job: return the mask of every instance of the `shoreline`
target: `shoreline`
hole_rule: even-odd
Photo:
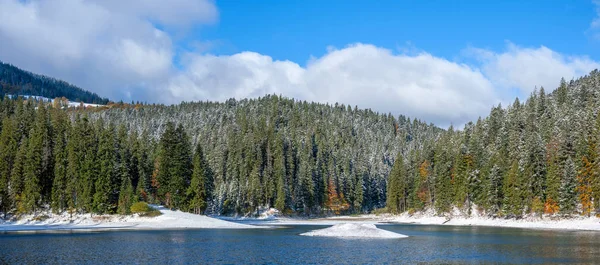
[[[315,218],[281,217],[269,216],[265,218],[257,218],[213,217],[169,210],[161,206],[153,206],[163,214],[155,217],[142,217],[135,215],[102,215],[78,214],[71,216],[65,213],[61,214],[42,213],[41,215],[47,215],[47,219],[34,222],[35,216],[31,215],[24,216],[16,221],[5,221],[0,223],[0,233],[13,232],[40,232],[44,231],[53,232],[76,231],[157,230],[204,229],[257,229],[274,228],[289,225],[309,225],[330,226],[347,223],[381,225],[400,224],[484,227],[535,229],[570,231],[600,231],[600,218],[594,217],[571,216],[562,218],[547,216],[543,218],[530,216],[518,219],[495,218],[477,215],[467,216],[458,214],[443,216],[437,216],[431,211],[413,214],[404,213],[399,215],[385,214],[379,215],[369,214],[354,216],[338,216]]]
[[[53,231],[103,231],[126,230],[166,230],[189,229],[262,229],[267,227],[237,223],[202,215],[198,215],[179,211],[173,211],[160,206],[153,206],[161,212],[161,215],[154,217],[141,217],[137,215],[101,215],[81,214],[70,215],[66,213],[59,214],[45,213],[38,214],[37,217],[46,215],[48,217],[43,220],[36,221],[34,215],[27,215],[22,217],[16,221],[5,221],[0,224],[0,233],[9,232],[30,232]]]
[[[347,223],[353,223],[383,225],[398,224],[430,225],[451,226],[513,228],[570,231],[600,231],[600,218],[596,217],[571,216],[562,218],[546,216],[544,218],[536,217],[525,217],[521,219],[507,218],[497,218],[482,216],[474,216],[468,217],[460,215],[446,216],[437,216],[430,212],[411,214],[406,213],[397,215],[387,214],[378,215],[372,214],[368,214],[356,216],[339,216],[316,218],[311,219],[307,218],[294,218],[282,217],[266,219],[254,218],[226,218],[229,220],[241,221],[250,224],[289,225],[333,225]]]
[[[384,219],[387,223],[396,224],[438,225],[449,226],[478,227],[514,228],[527,229],[557,230],[564,231],[600,231],[600,218],[595,217],[565,218],[553,220],[549,218],[545,219],[541,218],[506,219],[502,218],[459,217],[449,218],[439,217],[439,219],[431,218],[415,218],[399,216],[389,217]]]

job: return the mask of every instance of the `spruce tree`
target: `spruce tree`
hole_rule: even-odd
[[[115,170],[116,164],[116,151],[114,138],[114,130],[112,128],[101,129],[102,131],[99,138],[98,151],[98,175],[95,182],[94,207],[94,211],[101,214],[110,212],[113,208],[117,201],[112,200],[113,188],[113,182],[116,174]]]
[[[494,160],[493,160],[491,169],[488,176],[489,180],[488,181],[488,186],[486,187],[487,193],[487,209],[493,214],[497,214],[501,209],[502,201],[503,197],[502,189],[503,185],[502,180],[502,173],[500,167],[496,164]]]
[[[165,130],[161,136],[160,141],[160,146],[159,155],[157,163],[158,164],[156,182],[157,194],[160,200],[168,206],[172,208],[171,196],[169,188],[169,184],[172,177],[172,170],[175,158],[173,149],[176,144],[176,134],[174,124],[170,122],[167,122]]]
[[[207,207],[209,198],[208,194],[209,184],[208,182],[206,164],[203,152],[200,143],[198,143],[194,154],[193,163],[193,171],[190,185],[187,190],[187,195],[190,199],[189,200],[189,211],[196,214],[200,214],[204,213]]]
[[[35,124],[31,130],[24,165],[24,188],[22,196],[23,209],[29,213],[36,211],[42,202],[42,195],[46,178],[50,178],[47,174],[48,161],[44,161],[49,148],[48,129],[46,121],[47,118],[44,105],[40,104],[38,107],[38,114],[36,117]]]
[[[359,213],[362,212],[363,208],[364,194],[364,184],[363,177],[358,174],[354,174],[354,179],[353,181],[354,185],[353,204],[354,211]]]
[[[511,216],[521,216],[523,212],[522,211],[522,200],[521,193],[522,191],[521,186],[518,180],[519,176],[518,162],[514,159],[509,170],[504,178],[503,189],[503,210],[504,214]]]
[[[81,159],[77,182],[77,208],[85,212],[93,212],[93,197],[95,193],[95,183],[97,175],[97,137],[94,129],[89,122],[88,117],[84,116],[80,121],[79,138],[78,152],[80,155],[79,159]]]
[[[16,208],[19,213],[23,213],[26,211],[23,203],[22,202],[22,194],[24,187],[24,166],[26,162],[28,142],[28,140],[25,136],[21,141],[19,148],[15,157],[13,168],[11,172],[11,176],[9,194],[11,198],[13,205],[11,208]]]
[[[10,185],[11,173],[18,148],[18,137],[14,121],[7,117],[3,119],[2,126],[2,130],[0,134],[0,212],[5,214],[10,210],[12,202],[11,201],[9,189]]]
[[[130,209],[132,204],[136,202],[136,197],[134,194],[133,187],[130,178],[126,177],[128,178],[123,179],[121,188],[119,193],[118,208],[118,213],[124,215],[129,214],[131,213]]]
[[[399,213],[405,211],[405,193],[404,188],[405,172],[403,159],[401,153],[398,153],[391,172],[390,173],[388,178],[386,206],[389,212],[394,213]]]
[[[273,162],[273,171],[274,177],[277,181],[276,189],[276,193],[275,208],[282,212],[282,213],[286,210],[287,204],[286,200],[287,196],[286,181],[286,170],[284,150],[283,149],[284,141],[282,141],[275,145],[275,148]]]
[[[54,145],[53,151],[54,161],[54,179],[52,184],[51,205],[52,210],[56,213],[59,213],[66,209],[68,205],[68,196],[67,189],[68,177],[67,173],[68,165],[68,160],[67,143],[69,139],[67,135],[69,134],[70,124],[68,117],[64,111],[60,110],[55,110],[53,115]]]
[[[572,159],[569,157],[565,162],[564,168],[562,176],[561,184],[559,196],[559,200],[560,212],[568,214],[572,213],[576,210],[577,198],[577,194],[576,190],[577,186],[575,165]]]
[[[161,137],[160,144],[160,154],[158,160],[158,174],[157,178],[158,184],[158,194],[167,206],[173,208],[179,208],[186,205],[185,201],[187,188],[190,182],[192,166],[188,138],[182,126],[175,127],[173,123],[167,123],[165,131]]]

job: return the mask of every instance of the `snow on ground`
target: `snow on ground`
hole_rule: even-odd
[[[374,224],[372,224],[343,223],[345,224],[337,224],[331,227],[312,231],[301,234],[301,235],[306,236],[318,236],[331,237],[354,238],[405,238],[408,236],[377,228]]]
[[[433,210],[412,214],[405,213],[398,215],[386,215],[378,216],[377,219],[387,222],[439,225],[472,226],[481,226],[504,227],[522,228],[545,229],[578,230],[591,230],[600,231],[600,218],[596,217],[584,217],[580,216],[564,217],[560,218],[556,216],[527,216],[521,219],[496,217],[496,218],[487,216],[478,212],[475,206],[471,209],[471,214],[466,214],[455,208],[452,213],[444,216],[437,216]]]
[[[248,222],[253,224],[266,223],[273,225],[333,225],[347,223],[374,224],[395,223],[405,223],[410,224],[433,225],[473,226],[511,227],[516,228],[545,229],[574,230],[585,230],[600,231],[600,218],[596,217],[586,217],[576,216],[568,217],[546,216],[542,217],[536,216],[530,216],[520,219],[497,217],[499,218],[488,217],[487,215],[480,213],[473,207],[470,214],[466,214],[455,208],[451,213],[439,216],[431,209],[424,212],[419,212],[412,214],[405,213],[398,215],[385,214],[381,215],[339,216],[324,218],[309,219],[307,218],[293,218],[281,217],[264,221]]]
[[[33,215],[25,216],[14,222],[9,221],[0,223],[0,231],[24,231],[47,230],[102,230],[125,229],[173,229],[196,228],[240,229],[261,228],[256,226],[231,222],[215,218],[178,211],[173,211],[160,206],[152,206],[161,211],[162,215],[155,217],[142,217],[135,215],[124,216],[122,215],[102,215],[80,214],[71,216],[67,213],[60,214],[44,213],[49,217],[44,220],[35,221]]]

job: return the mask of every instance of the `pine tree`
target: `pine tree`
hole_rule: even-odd
[[[97,175],[97,141],[96,132],[89,122],[88,118],[84,116],[81,120],[81,123],[79,133],[80,141],[78,146],[81,160],[77,188],[78,188],[77,195],[77,208],[85,212],[93,212],[93,197],[95,193],[95,182]]]
[[[453,196],[452,187],[452,173],[453,175],[452,159],[451,155],[446,148],[450,147],[450,137],[454,132],[452,126],[442,135],[440,140],[436,142],[434,161],[435,188],[434,203],[435,208],[438,213],[448,212],[451,209]]]
[[[502,203],[503,198],[503,194],[502,192],[503,188],[502,177],[502,173],[500,167],[494,161],[488,177],[489,178],[488,185],[486,188],[487,192],[487,202],[488,206],[487,209],[489,209],[490,213],[496,214],[500,211]]]
[[[101,214],[110,212],[114,210],[113,206],[116,202],[112,200],[114,176],[116,175],[115,169],[116,165],[116,155],[115,142],[113,136],[115,131],[111,128],[102,129],[99,139],[98,150],[98,175],[95,182],[94,207],[94,211]]]
[[[355,173],[354,176],[354,186],[353,203],[354,211],[359,213],[362,212],[363,208],[364,196],[364,184],[363,179],[360,175]]]
[[[260,166],[256,165],[254,166],[253,166],[248,177],[249,185],[248,189],[249,191],[248,198],[249,196],[248,201],[250,205],[249,209],[252,213],[252,211],[256,211],[258,213],[259,204],[261,193],[261,185],[260,178],[259,167]]]
[[[504,178],[503,189],[504,198],[503,201],[503,212],[508,215],[515,216],[521,216],[523,212],[521,206],[522,204],[520,183],[518,181],[519,176],[518,161],[513,161],[509,170]]]
[[[466,146],[462,145],[461,151],[456,157],[454,163],[452,176],[454,193],[454,204],[458,206],[459,208],[464,206],[464,204],[468,201],[469,193],[468,176],[471,170],[472,158],[466,149]]]
[[[169,208],[179,208],[186,205],[185,198],[185,194],[191,178],[191,158],[188,140],[186,133],[181,125],[176,128],[173,123],[167,123],[166,129],[161,138],[160,147],[161,147],[158,165],[159,165],[157,178],[158,184],[158,194]]]
[[[176,143],[174,152],[175,160],[175,164],[173,168],[172,177],[169,183],[169,188],[173,198],[174,206],[177,208],[183,207],[187,203],[185,200],[185,193],[190,182],[192,170],[192,159],[188,137],[184,130],[182,125],[179,125],[176,131],[177,142]]]
[[[115,202],[120,201],[120,193],[123,189],[123,181],[129,179],[131,185],[133,185],[131,165],[130,163],[132,154],[131,153],[130,146],[128,142],[129,137],[128,136],[126,127],[122,123],[117,130],[115,142],[116,140],[116,156],[115,171],[113,175],[110,183],[112,184],[111,201]]]
[[[275,145],[273,161],[273,168],[274,178],[276,178],[277,182],[276,188],[277,192],[276,193],[275,208],[282,212],[286,211],[287,205],[287,193],[286,176],[286,172],[285,157],[283,148],[284,142],[282,141]]]
[[[9,189],[10,186],[11,172],[17,151],[18,147],[18,137],[14,121],[9,118],[4,118],[2,124],[2,130],[0,134],[0,212],[6,214],[11,207],[12,202],[11,201]]]
[[[193,171],[190,185],[187,190],[187,195],[190,199],[189,200],[189,211],[196,214],[200,214],[204,213],[208,205],[209,193],[208,189],[210,184],[208,182],[206,164],[203,152],[200,143],[198,143],[196,149],[193,160]]]
[[[67,206],[69,210],[74,210],[78,208],[79,204],[79,196],[78,195],[81,177],[80,174],[82,167],[83,150],[81,150],[81,126],[82,124],[80,116],[76,116],[69,135],[69,139],[67,143],[67,166],[66,187],[65,191],[67,198]]]
[[[387,199],[386,203],[388,211],[392,213],[397,213],[404,212],[406,207],[405,202],[405,188],[404,184],[405,178],[405,172],[403,159],[401,153],[398,153],[391,172],[390,173],[388,178],[387,193]]]
[[[576,207],[577,199],[576,186],[577,188],[575,165],[570,156],[565,162],[561,183],[559,198],[559,204],[561,213],[565,213],[569,214],[574,212]]]
[[[68,175],[67,176],[68,161],[67,142],[69,138],[67,137],[70,126],[70,123],[68,117],[64,111],[58,110],[54,111],[53,119],[54,141],[54,146],[53,150],[54,154],[54,179],[52,184],[51,205],[52,209],[55,213],[59,213],[66,209],[68,204],[68,195],[67,191]]]
[[[49,161],[47,153],[50,149],[49,142],[49,131],[45,106],[39,103],[34,127],[31,129],[24,166],[24,188],[22,196],[22,201],[25,211],[29,213],[36,211],[41,206],[43,193],[45,189],[45,185],[51,177],[48,174]]]
[[[170,201],[171,193],[170,195],[169,185],[172,175],[172,170],[174,162],[174,157],[173,150],[176,143],[176,135],[175,128],[173,123],[170,122],[166,124],[166,128],[161,137],[160,141],[160,145],[159,156],[157,160],[158,167],[157,170],[156,182],[157,194],[162,201],[168,206],[172,206],[172,202]]]
[[[134,154],[139,162],[138,170],[139,180],[136,189],[136,193],[140,199],[146,201],[150,201],[149,195],[153,193],[151,189],[152,177],[152,161],[150,153],[152,152],[149,147],[153,145],[149,138],[147,131],[141,134],[141,138],[136,140],[139,142],[139,149]]]
[[[545,213],[550,214],[554,214],[558,212],[559,208],[558,201],[559,203],[559,197],[561,182],[561,177],[563,174],[561,173],[560,166],[558,159],[558,145],[555,140],[551,140],[551,141],[547,146],[547,151],[548,155],[547,162],[547,169],[546,188],[545,193],[546,197],[545,204]]]
[[[136,197],[134,194],[133,187],[130,179],[128,177],[124,179],[123,179],[121,188],[119,193],[118,208],[118,213],[124,215],[129,214],[131,213],[130,209],[132,204],[136,202]]]
[[[16,208],[18,212],[23,213],[26,211],[22,202],[22,194],[24,187],[24,166],[26,162],[27,149],[28,145],[28,140],[25,136],[21,141],[18,151],[15,157],[13,168],[11,172],[11,176],[9,194],[11,198],[13,205],[11,208]]]

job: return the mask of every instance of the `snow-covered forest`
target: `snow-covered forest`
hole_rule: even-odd
[[[108,99],[101,97],[95,93],[90,92],[61,80],[29,72],[16,67],[10,64],[4,63],[0,60],[0,96],[3,97],[7,94],[39,96],[49,98],[64,97],[71,101],[98,104],[108,104]]]
[[[464,128],[443,130],[431,124],[401,116],[397,117],[341,104],[330,105],[297,101],[279,96],[267,96],[258,99],[230,100],[221,103],[211,102],[182,103],[177,105],[110,104],[106,107],[64,110],[45,103],[5,99],[0,104],[1,131],[0,138],[0,211],[11,214],[28,213],[44,208],[60,211],[107,213],[127,213],[132,202],[142,200],[197,213],[232,214],[253,214],[263,207],[274,207],[287,214],[308,215],[362,213],[381,208],[393,213],[434,208],[439,213],[451,211],[454,207],[468,211],[474,208],[488,215],[501,216],[520,216],[531,213],[591,215],[600,209],[600,117],[600,72],[594,71],[587,76],[561,85],[551,93],[539,88],[524,102],[517,100],[508,107],[493,107],[488,117],[466,124]]]

